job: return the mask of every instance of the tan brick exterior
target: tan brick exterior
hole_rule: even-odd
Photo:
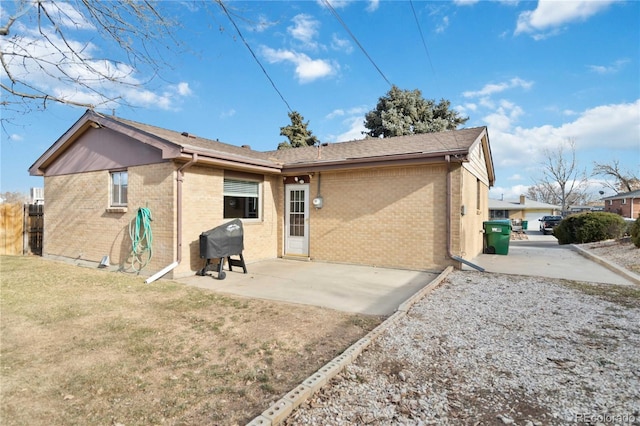
[[[138,207],[148,207],[152,212],[153,250],[152,260],[146,269],[150,271],[156,271],[172,262],[174,251],[172,241],[174,231],[173,208],[174,192],[173,165],[169,162],[157,164],[133,167],[128,168],[129,183],[128,206],[125,212],[108,212],[109,200],[110,176],[108,171],[100,171],[45,177],[45,198],[47,202],[44,215],[44,255],[96,262],[100,262],[103,256],[109,255],[112,265],[119,265],[126,269],[130,266],[131,241],[129,235],[129,224],[135,217]]]
[[[201,233],[231,220],[223,218],[223,192],[224,170],[204,167],[196,165],[186,169],[183,184],[183,225],[182,264],[173,271],[176,277],[191,275],[203,267],[204,260],[200,258],[199,247],[199,237]],[[278,235],[276,202],[277,196],[274,192],[273,188],[282,182],[281,178],[272,176],[260,176],[262,196],[261,219],[243,219],[244,239],[245,249],[243,253],[246,262],[252,262],[258,260],[278,257],[277,247]]]
[[[321,172],[321,193],[324,199],[324,208],[310,211],[310,255],[312,259],[322,261],[361,264],[385,267],[426,270],[439,269],[451,263],[446,256],[446,228],[445,211],[446,189],[446,166],[415,166],[403,168],[372,169],[347,172]],[[310,183],[311,198],[317,195],[317,174]]]
[[[124,270],[130,269],[131,240],[128,229],[140,207],[150,208],[152,214],[153,258],[141,273],[149,276],[180,259],[180,263],[166,278],[194,275],[205,264],[199,255],[199,238],[201,233],[229,221],[224,218],[224,178],[250,179],[260,183],[260,218],[243,220],[246,262],[285,256],[285,181],[293,183],[298,173],[309,186],[310,201],[320,192],[324,199],[323,209],[316,209],[309,203],[309,256],[314,260],[420,270],[440,270],[449,265],[460,266],[448,254],[449,241],[451,254],[470,259],[482,252],[482,223],[488,216],[488,188],[495,180],[486,129],[475,128],[443,133],[434,138],[425,134],[397,138],[398,145],[378,140],[362,141],[301,150],[289,150],[265,155],[242,148],[87,111],[30,169],[31,175],[45,175],[44,255],[98,263],[106,255]],[[120,209],[110,208],[110,169],[128,171],[128,206]],[[196,162],[184,164],[189,155]]]
[[[177,166],[168,162],[152,165],[129,167],[128,207],[125,212],[108,212],[110,179],[108,171],[91,172],[45,178],[45,196],[47,200],[45,215],[44,255],[99,263],[104,255],[109,255],[111,263],[127,270],[131,269],[129,225],[136,215],[138,207],[148,207],[152,215],[152,259],[141,275],[151,275],[176,260],[177,214]],[[223,188],[224,170],[194,166],[185,171],[183,183],[183,224],[182,263],[166,277],[176,277],[192,275],[202,267],[204,262],[199,255],[199,234],[231,219],[223,219]],[[278,209],[276,205],[281,178],[267,175],[261,184],[262,200],[260,220],[243,220],[245,235],[245,260],[250,261],[277,257],[279,236],[278,229]]]

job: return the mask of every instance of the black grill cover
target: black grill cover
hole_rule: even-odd
[[[200,257],[208,259],[221,258],[241,254],[244,248],[243,241],[243,231],[242,222],[238,219],[234,220],[202,233],[199,240],[200,246]]]

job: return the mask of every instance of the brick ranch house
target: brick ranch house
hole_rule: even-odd
[[[153,257],[141,274],[150,275],[177,263],[165,276],[176,278],[192,275],[204,266],[199,251],[199,235],[234,218],[242,218],[244,233],[244,257],[247,262],[283,257],[414,270],[440,270],[449,265],[457,266],[483,252],[482,222],[488,217],[488,192],[495,180],[487,127],[380,139],[371,139],[276,151],[260,152],[166,129],[88,111],[29,168],[31,175],[44,176],[46,207],[44,218],[44,256],[64,260],[98,262],[107,254],[112,264],[126,270],[132,248],[128,228],[140,206],[150,209],[152,217]]]
[[[640,190],[630,191],[632,192],[620,193],[603,199],[605,203],[604,211],[616,213],[626,218],[635,219],[640,215]]]

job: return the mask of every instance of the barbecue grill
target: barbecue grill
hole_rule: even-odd
[[[247,271],[242,252],[244,248],[243,237],[243,229],[242,222],[238,219],[229,222],[202,233],[199,238],[200,253],[200,257],[205,259],[205,265],[197,274],[202,276],[206,275],[207,271],[216,268],[218,273],[218,279],[223,280],[227,276],[223,270],[225,258],[227,259],[230,272],[233,266],[241,267],[246,275]],[[238,255],[238,259],[231,258]]]

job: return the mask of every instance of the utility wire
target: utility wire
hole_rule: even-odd
[[[339,22],[357,45],[373,65],[378,72],[382,77],[389,85],[389,86],[393,86],[391,82],[387,78],[370,56],[351,31],[328,0],[322,0],[325,5]]]
[[[419,31],[423,46],[433,73],[434,73],[435,76],[435,70],[433,66],[427,46],[423,33],[422,29],[417,16],[412,0],[409,0],[410,5],[417,25]]]
[[[239,28],[225,6],[222,0],[217,0],[217,2],[220,6],[232,24],[235,28],[240,38],[250,52],[254,59],[258,64],[265,75],[273,87],[287,107],[289,112],[293,112],[291,107],[275,84],[258,58],[248,43],[245,39]]]

